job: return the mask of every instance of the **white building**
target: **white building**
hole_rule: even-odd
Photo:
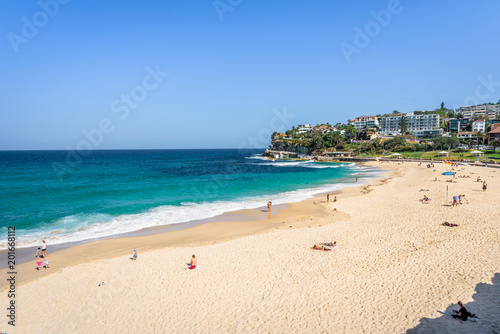
[[[393,135],[399,134],[401,130],[400,126],[402,118],[404,115],[408,132],[418,137],[434,137],[442,135],[442,129],[440,129],[440,116],[437,114],[416,114],[412,112],[411,113],[401,114],[396,114],[389,116],[379,118],[380,129],[379,133]]]
[[[477,120],[472,123],[472,131],[475,132],[476,132],[480,131],[484,133],[486,128],[486,122],[483,120]]]
[[[313,127],[309,124],[304,124],[302,125],[298,125],[298,128],[297,133],[306,133],[311,132],[312,128]]]
[[[467,139],[476,139],[477,137],[477,133],[475,132],[469,131],[465,131],[467,132],[458,132],[457,134],[457,138],[460,139],[464,140]]]

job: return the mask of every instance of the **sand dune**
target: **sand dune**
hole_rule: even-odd
[[[394,171],[390,176],[363,188],[364,195],[346,197],[340,194],[338,203],[327,204],[323,197],[314,200],[324,207],[324,213],[311,217],[283,212],[282,219],[292,226],[298,218],[304,227],[312,218],[315,226],[300,228],[283,228],[209,245],[172,247],[142,252],[139,248],[139,260],[133,263],[128,256],[99,260],[68,267],[59,272],[27,283],[19,287],[17,328],[0,328],[8,333],[308,333],[500,333],[499,302],[500,278],[500,170],[468,167],[458,175],[472,175],[470,179],[456,179],[457,183],[447,183],[440,173],[444,167],[436,164],[436,171],[411,163],[384,165]],[[462,300],[471,312],[479,314],[480,320],[476,323],[466,322],[462,324],[437,312],[455,308],[457,300]],[[314,251],[309,248],[314,244],[335,240],[340,245],[331,252]],[[466,194],[469,204],[451,207],[451,195]],[[185,269],[192,254],[196,254],[201,268],[194,270]],[[478,174],[488,181],[488,192],[482,192],[480,183],[474,181]],[[345,214],[343,219],[334,219],[333,207]],[[425,194],[433,200],[423,205],[419,200]],[[445,221],[461,225],[457,227],[440,226]],[[2,305],[7,305],[6,294],[2,293]],[[441,181],[433,182],[435,176]]]

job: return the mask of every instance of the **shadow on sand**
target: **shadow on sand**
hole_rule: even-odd
[[[492,284],[482,283],[477,284],[474,295],[472,296],[474,301],[464,304],[464,305],[469,312],[476,314],[478,318],[477,322],[466,321],[462,323],[455,319],[449,318],[449,315],[443,315],[438,318],[433,319],[427,318],[422,318],[417,326],[411,329],[407,330],[406,334],[425,333],[495,333],[500,334],[500,273],[496,273],[492,279]],[[437,315],[439,311],[445,311],[450,315],[454,309],[458,310],[457,300],[452,302],[445,310],[436,310]]]

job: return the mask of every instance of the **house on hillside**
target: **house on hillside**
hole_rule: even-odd
[[[309,124],[304,124],[302,125],[298,125],[298,128],[297,133],[308,133],[312,131],[312,126]]]
[[[457,135],[457,138],[460,140],[466,140],[473,139],[477,139],[477,132],[467,131],[463,132],[459,132]]]
[[[490,144],[494,141],[500,141],[500,126],[493,127],[493,130],[489,131],[487,134],[488,145],[489,144]]]

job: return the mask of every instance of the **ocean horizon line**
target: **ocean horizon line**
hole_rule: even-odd
[[[249,150],[247,151],[254,150],[267,150],[266,146],[261,148],[115,148],[97,149],[87,150],[90,151],[168,151],[191,150]],[[0,152],[54,152],[77,151],[86,151],[84,150],[79,150],[57,149],[0,149]]]

